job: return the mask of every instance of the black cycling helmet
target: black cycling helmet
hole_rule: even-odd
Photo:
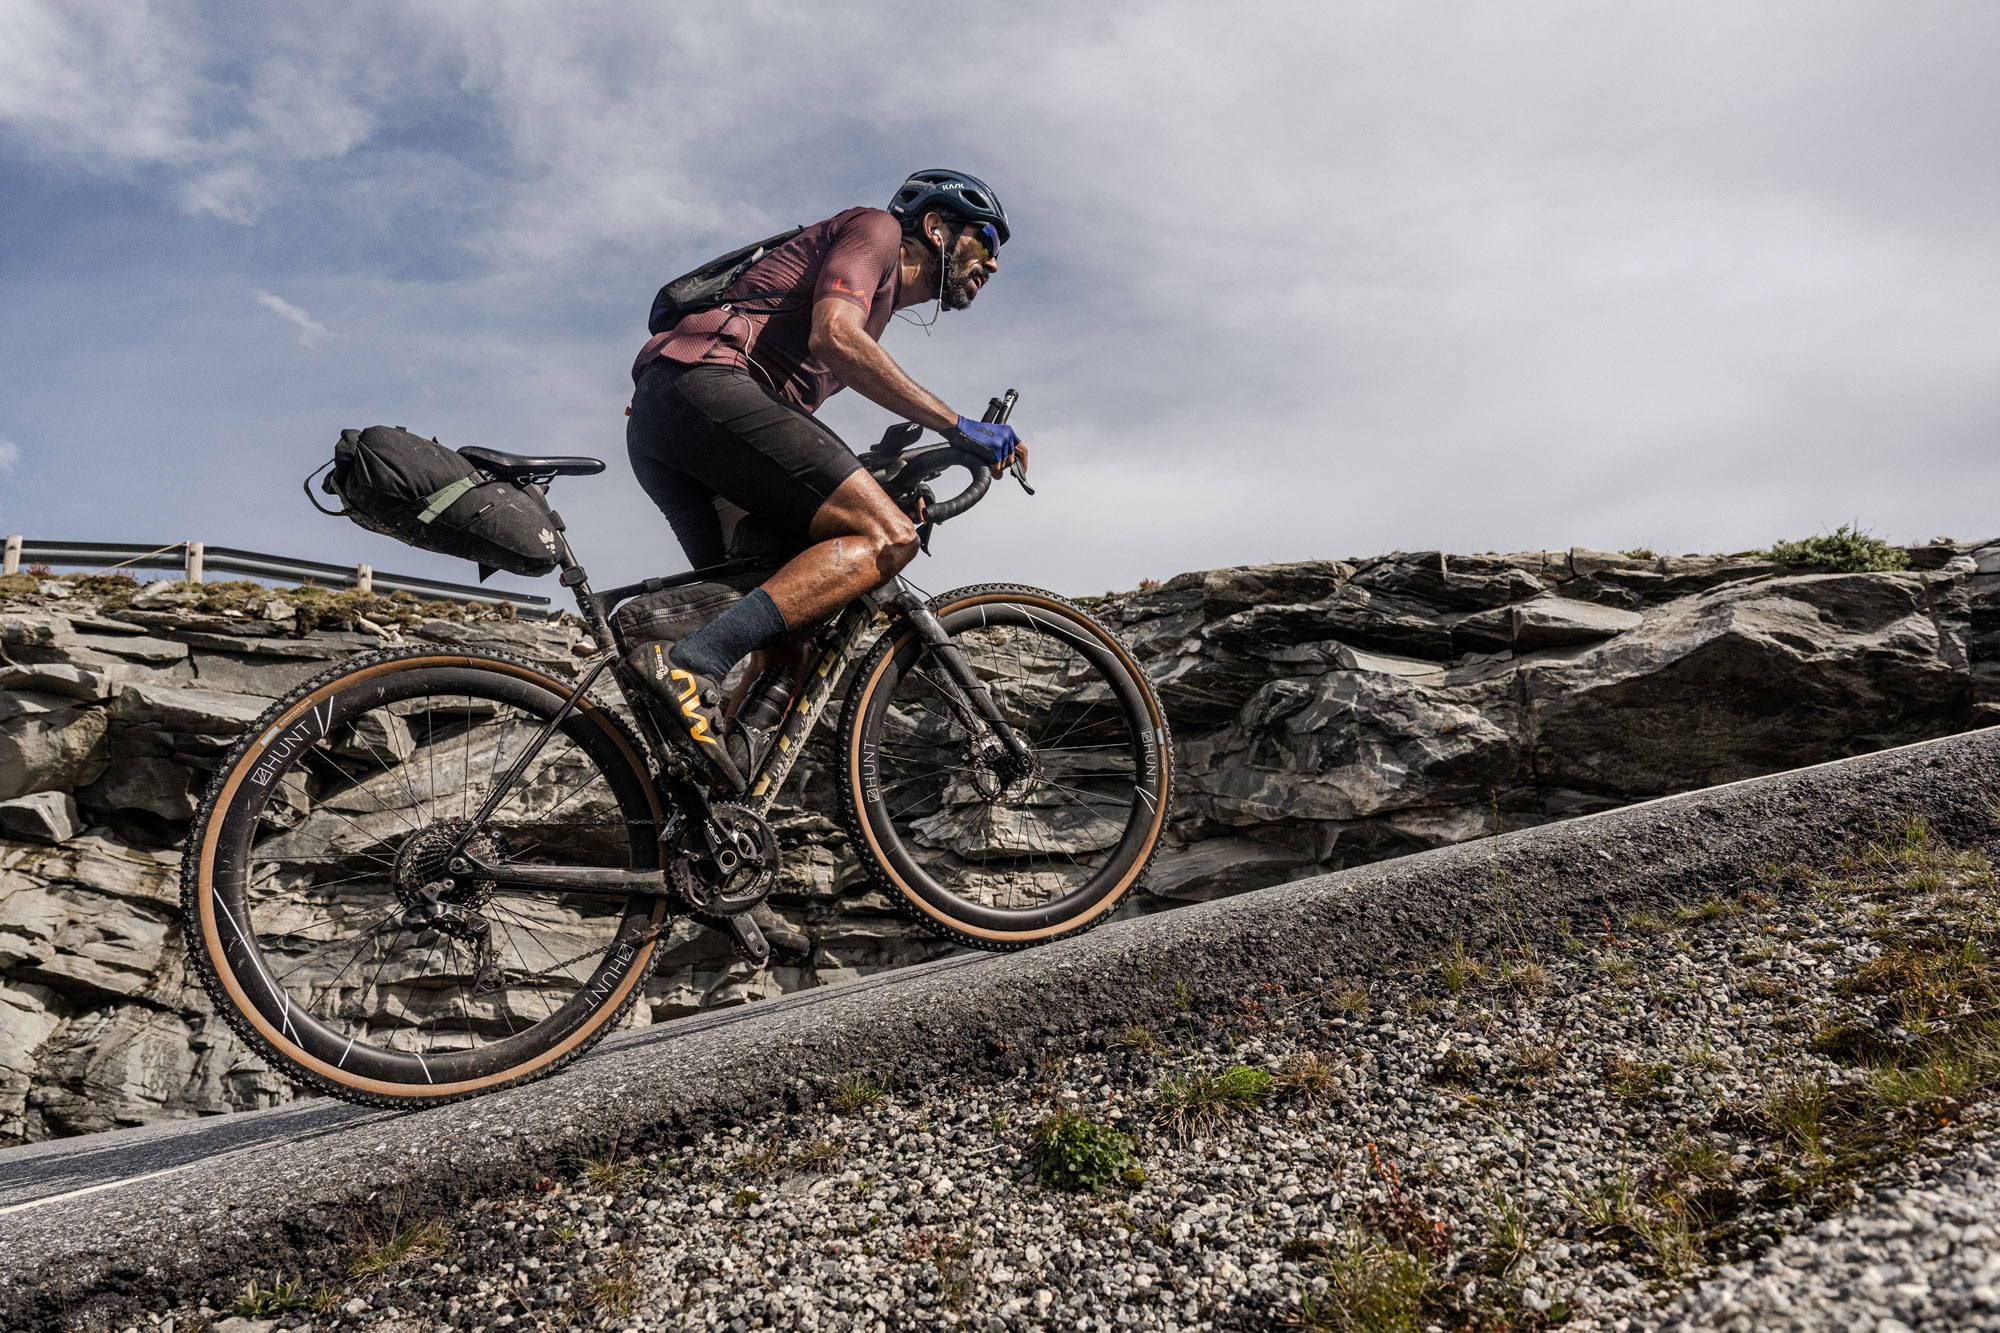
[[[1009,229],[1004,210],[991,188],[971,174],[945,169],[926,169],[912,174],[897,191],[887,206],[887,211],[899,218],[908,231],[926,212],[934,210],[947,215],[974,222],[991,223],[1003,245],[1009,238]]]

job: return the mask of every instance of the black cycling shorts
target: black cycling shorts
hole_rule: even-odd
[[[627,425],[628,455],[639,483],[668,520],[694,568],[721,563],[729,554],[719,498],[751,515],[795,551],[807,545],[810,522],[822,504],[862,463],[835,433],[811,415],[774,397],[747,369],[720,365],[686,366],[661,359],[640,372]]]

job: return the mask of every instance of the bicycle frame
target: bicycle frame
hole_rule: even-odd
[[[613,608],[634,597],[738,574],[769,574],[778,566],[752,560],[738,560],[593,593],[585,569],[575,559],[557,515],[559,580],[572,590],[580,612],[601,651],[582,674],[561,707],[513,763],[451,850],[454,868],[510,886],[561,893],[670,894],[665,871],[518,865],[489,862],[465,846],[550,738],[609,667],[644,740],[675,811],[661,832],[663,839],[685,818],[710,857],[724,857],[727,838],[713,815],[713,794],[685,756],[663,736],[651,709],[650,691],[624,660],[629,647],[610,618]],[[899,576],[886,588],[851,601],[821,634],[822,647],[810,677],[793,696],[767,751],[759,760],[741,804],[763,817],[776,799],[847,667],[860,658],[870,631],[906,625],[935,653],[968,709],[982,718],[1013,757],[1029,767],[1033,757],[920,594]],[[769,954],[761,933],[747,914],[730,918],[727,926],[753,958]]]

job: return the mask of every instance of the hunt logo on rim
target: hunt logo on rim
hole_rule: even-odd
[[[315,740],[326,736],[330,727],[332,711],[331,699],[309,712],[273,743],[267,739],[267,748],[248,777],[254,785],[268,787],[284,769],[291,758]]]

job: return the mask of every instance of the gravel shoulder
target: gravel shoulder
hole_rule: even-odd
[[[1743,1103],[1767,1053],[1802,1046],[1778,1000],[1720,1002],[1717,980],[1747,966],[1668,944],[1719,938],[1759,911],[1792,910],[1818,890],[1756,877],[1921,819],[1940,844],[1971,845],[1991,830],[1987,793],[2000,788],[2000,736],[1987,731],[1632,807],[1147,918],[1016,957],[948,961],[852,995],[793,997],[676,1039],[633,1043],[518,1093],[368,1124],[222,1173],[187,1172],[143,1193],[111,1191],[53,1215],[0,1217],[0,1324],[122,1327],[140,1310],[180,1309],[175,1328],[237,1305],[315,1327],[569,1327],[579,1322],[657,1327],[1266,1327],[1282,1317],[1330,1328],[1328,1297],[1357,1272],[1404,1280],[1426,1244],[1431,1275],[1472,1273],[1465,1300],[1512,1299],[1524,1313],[1609,1320],[1642,1307],[1659,1279],[1628,1251],[1638,1212],[1595,1237],[1521,1230],[1607,1181],[1642,1180],[1678,1122],[1692,1125],[1718,1100]],[[1034,1131],[1057,1106],[1132,1139],[1143,1178],[1079,1196],[1033,1183]],[[1264,1074],[1254,1114],[1171,1130],[1155,1113],[1163,1081],[1190,1087],[1239,1067]],[[1802,992],[1837,970],[1802,944],[1768,984]],[[1490,1272],[1465,1269],[1459,1256],[1495,1235],[1539,1237]],[[1732,1023],[1744,1004],[1740,1062],[1698,1059]],[[1485,969],[1450,996],[1434,994],[1452,958]],[[1606,948],[1643,982],[1627,991],[1600,974]],[[1671,914],[1714,901],[1724,914],[1681,930]],[[1869,941],[1834,923],[1829,943],[1861,960]],[[1760,1163],[1747,1125],[1727,1155]],[[1675,927],[1655,935],[1632,924],[1650,916]],[[1599,1047],[1632,1066],[1608,1074]]]
[[[1959,1327],[1992,1311],[2000,1248],[1977,1193],[1996,1165],[1979,1116],[2000,1075],[2000,889],[1986,842],[1951,846],[1913,818],[1814,863],[1768,864],[1674,911],[1635,910],[1561,928],[1547,943],[1506,933],[1489,949],[1454,943],[1422,963],[1246,987],[1222,1005],[1188,1002],[1151,1025],[1129,1024],[1095,1050],[1045,1054],[1011,1077],[892,1086],[854,1077],[826,1105],[714,1131],[664,1151],[612,1152],[449,1217],[416,1219],[335,1273],[270,1273],[243,1307],[281,1315],[277,1328],[1110,1329],[1676,1328]],[[180,1310],[176,1326],[234,1311],[247,1293],[218,1290],[207,1307]]]

